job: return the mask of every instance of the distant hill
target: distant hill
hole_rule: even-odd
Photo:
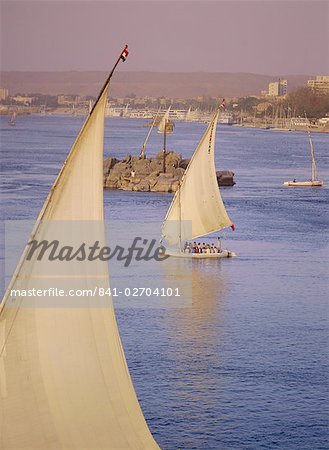
[[[122,97],[132,93],[138,96],[189,98],[202,95],[232,97],[236,96],[259,95],[261,90],[267,90],[269,82],[277,80],[278,76],[273,76],[245,73],[206,73],[201,72],[185,73],[135,72],[118,72],[114,75],[111,87],[111,97]],[[10,95],[21,93],[39,93],[51,95],[62,94],[97,95],[101,85],[107,75],[105,72],[98,71],[80,72],[76,71],[58,72],[0,72],[0,86],[9,89]],[[300,86],[305,86],[309,75],[282,75],[281,79],[288,79],[288,91],[293,90]]]

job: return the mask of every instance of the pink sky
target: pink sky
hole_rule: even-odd
[[[329,74],[329,3],[325,1],[179,1],[172,2],[154,1],[48,1],[11,1],[1,1],[1,70],[51,71],[64,70],[108,70],[124,43],[128,43],[130,50],[129,59],[121,70],[237,72],[247,72],[276,75],[285,74]]]

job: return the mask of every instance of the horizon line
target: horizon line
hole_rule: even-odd
[[[196,70],[188,71],[160,71],[144,69],[138,69],[134,70],[122,70],[117,73],[141,73],[174,74],[240,74],[253,75],[273,77],[288,76],[316,76],[320,74],[318,73],[311,74],[307,73],[272,74],[266,73],[268,74],[254,72],[240,71],[194,71]],[[72,69],[50,70],[42,70],[36,69],[32,70],[22,69],[0,69],[0,73],[16,72],[21,73],[73,73],[71,72],[79,73],[94,72],[102,73],[106,73],[109,71],[105,69]]]

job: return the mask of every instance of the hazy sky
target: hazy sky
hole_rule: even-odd
[[[248,72],[274,75],[285,74],[329,74],[329,1],[323,1],[183,1],[102,1],[16,1],[1,1],[1,70],[53,71],[62,70],[108,70],[124,44],[129,43],[130,57],[121,70]]]

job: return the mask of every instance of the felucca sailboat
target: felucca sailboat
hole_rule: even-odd
[[[170,111],[171,109],[171,104],[161,119],[158,126],[158,133],[162,133],[167,134],[172,133],[174,128],[174,123],[169,120]]]
[[[159,448],[149,430],[137,399],[126,362],[117,326],[111,297],[103,294],[109,289],[109,278],[107,262],[99,260],[95,263],[87,259],[56,264],[44,258],[39,261],[35,255],[28,261],[28,244],[25,249],[0,306],[0,449],[40,450],[57,449],[75,450],[116,449],[155,450]],[[102,89],[53,185],[36,222],[30,240],[51,242],[64,226],[64,242],[95,242],[103,242],[103,176],[102,172],[104,131],[104,116],[110,80],[119,62],[126,59],[128,52],[127,45],[120,55]],[[74,289],[72,297],[66,296],[50,300],[46,293],[57,288]],[[81,290],[97,288],[94,297],[78,297],[76,289]],[[42,296],[22,297],[19,292],[28,292],[33,289],[40,291]]]
[[[168,246],[167,254],[178,257],[207,258],[218,258],[235,256],[234,252],[226,250],[219,251],[212,253],[193,253],[186,250],[186,243],[192,240],[225,228],[230,227],[234,230],[234,226],[227,213],[219,191],[215,166],[215,138],[217,123],[222,104],[215,113],[205,133],[195,151],[183,176],[178,189],[175,194],[162,225],[162,239]]]
[[[17,115],[15,111],[11,114],[11,115],[8,121],[8,124],[11,126],[16,126],[16,117]]]
[[[309,126],[307,130],[310,145],[311,161],[311,179],[306,181],[296,181],[295,179],[291,181],[289,181],[282,183],[286,186],[289,186],[294,187],[292,186],[301,187],[321,187],[323,186],[323,182],[322,180],[318,180],[318,173],[316,164],[314,151],[314,147]],[[306,116],[305,117],[307,120]]]

